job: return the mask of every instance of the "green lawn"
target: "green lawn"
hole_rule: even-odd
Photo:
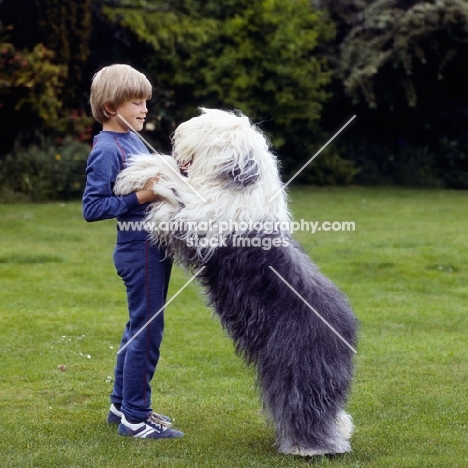
[[[468,192],[349,188],[345,189],[295,188],[290,195],[295,218],[311,221],[355,221],[356,232],[295,233],[318,266],[348,294],[361,324],[354,385],[348,408],[357,426],[351,454],[332,458],[300,459],[277,454],[272,429],[262,419],[252,371],[246,368],[234,354],[231,343],[204,303],[200,288],[192,283],[167,309],[162,355],[153,387],[154,409],[176,418],[176,426],[187,434],[182,440],[140,441],[120,437],[105,421],[115,356],[126,317],[125,292],[112,264],[115,230],[113,221],[88,224],[81,218],[80,203],[35,205],[0,205],[0,467],[222,467],[322,467],[443,468],[466,467],[468,456]],[[170,291],[170,297],[190,278],[175,266]]]

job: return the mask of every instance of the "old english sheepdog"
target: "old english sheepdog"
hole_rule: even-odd
[[[353,428],[352,419],[344,410],[353,375],[353,356],[356,339],[357,322],[345,296],[332,282],[321,274],[316,266],[291,235],[291,217],[278,171],[278,162],[262,132],[243,114],[203,108],[201,115],[181,124],[175,131],[173,138],[173,156],[155,155],[135,155],[116,180],[115,193],[126,194],[141,189],[149,179],[158,178],[152,188],[160,198],[149,206],[145,223],[152,240],[166,249],[169,255],[198,275],[211,305],[219,316],[223,327],[234,341],[236,352],[258,372],[257,381],[265,412],[274,423],[277,447],[281,453],[305,456],[346,453],[351,450],[349,442]]]

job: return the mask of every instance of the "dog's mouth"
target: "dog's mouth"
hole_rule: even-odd
[[[180,166],[181,170],[188,170],[192,163],[192,160],[188,160],[190,161],[181,162]]]
[[[181,171],[183,175],[188,175],[187,173],[193,161],[193,156],[190,160],[182,161],[178,161],[178,164]]]

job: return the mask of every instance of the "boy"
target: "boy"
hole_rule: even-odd
[[[115,380],[111,400],[111,407],[107,419],[108,423],[119,423],[118,434],[126,436],[154,439],[183,437],[183,433],[171,428],[170,418],[152,412],[150,382],[154,374],[159,357],[159,350],[163,334],[164,320],[162,312],[146,326],[148,322],[165,304],[172,262],[165,258],[164,252],[150,245],[145,229],[121,230],[117,226],[117,242],[113,257],[115,266],[126,287],[129,317],[122,339],[115,369]],[[127,157],[133,154],[149,153],[147,149],[119,116],[119,114],[137,131],[142,130],[147,112],[146,101],[151,98],[152,87],[145,75],[127,65],[115,64],[104,68],[93,76],[90,101],[93,117],[103,125],[101,132],[94,137],[93,146],[87,162],[87,180],[83,200],[83,215],[87,222],[115,218],[120,222],[142,222],[147,204],[156,200],[156,196],[149,188],[157,181],[149,180],[143,190],[124,196],[114,196],[113,187],[117,175],[124,166]],[[144,326],[144,330],[133,339],[134,335]]]

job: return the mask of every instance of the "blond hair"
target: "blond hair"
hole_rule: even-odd
[[[152,85],[143,73],[139,72],[130,66],[125,64],[114,64],[103,68],[93,76],[91,87],[90,103],[93,116],[98,122],[103,123],[109,120],[111,116],[106,109],[106,107],[112,111],[114,111],[123,104],[134,99],[141,99],[150,100],[152,93]]]

